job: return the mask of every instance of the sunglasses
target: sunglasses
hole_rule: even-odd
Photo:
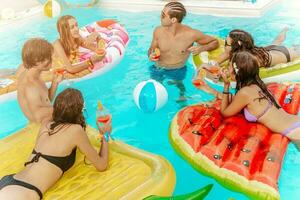
[[[225,41],[225,45],[223,46],[230,46],[232,45],[228,44],[227,38]]]
[[[82,110],[83,115],[86,120],[89,116],[88,117],[88,112],[85,105],[85,102],[84,102]]]

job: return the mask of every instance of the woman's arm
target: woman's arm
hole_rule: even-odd
[[[222,71],[221,69],[221,75],[224,81],[224,89],[222,98],[221,109],[221,114],[225,117],[229,117],[237,114],[248,104],[249,100],[249,95],[246,90],[248,89],[244,88],[240,89],[236,95],[233,99],[231,99],[231,95],[229,91],[230,86],[230,82],[228,79],[228,70],[223,69]]]
[[[84,131],[80,126],[81,130],[77,132],[75,140],[76,141],[76,145],[80,150],[87,158],[96,168],[99,171],[105,171],[108,165],[108,142],[104,139],[102,139],[100,149],[98,154],[90,142],[88,137],[85,131]]]
[[[224,62],[229,59],[230,51],[230,47],[224,47],[225,49],[223,53],[217,58],[214,60],[220,65]]]
[[[235,95],[231,102],[230,101],[230,94],[228,88],[227,89],[224,87],[223,95],[222,99],[221,110],[220,110],[222,115],[225,117],[229,117],[237,114],[245,107],[246,107],[249,101],[249,95],[242,89]]]
[[[89,60],[76,64],[74,64],[72,65],[67,56],[60,42],[58,40],[56,41],[55,41],[53,45],[56,56],[58,56],[61,60],[63,64],[63,65],[69,73],[76,73],[82,71],[89,68],[87,67],[91,67],[90,66]]]
[[[92,51],[96,51],[98,47],[97,40],[98,42],[101,38],[101,36],[96,32],[92,32],[90,35],[85,38],[81,38],[81,41],[80,42],[82,47],[89,49]]]

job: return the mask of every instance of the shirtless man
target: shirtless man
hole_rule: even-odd
[[[161,26],[156,27],[153,34],[153,39],[150,47],[148,51],[149,60],[156,62],[155,65],[150,67],[150,77],[162,83],[165,78],[172,79],[180,91],[180,96],[179,100],[184,101],[185,86],[183,85],[182,81],[185,77],[187,71],[185,64],[191,52],[194,55],[198,54],[203,51],[208,51],[216,49],[219,45],[218,40],[215,38],[204,34],[200,31],[194,29],[181,23],[186,14],[186,10],[180,2],[168,2],[162,11],[161,16]],[[158,59],[154,52],[157,47],[160,51],[160,56]],[[193,46],[195,42],[200,45]]]
[[[35,38],[27,41],[24,45],[22,51],[22,58],[24,70],[20,74],[18,78],[17,92],[17,96],[19,104],[23,112],[29,121],[39,123],[46,119],[52,118],[52,109],[51,100],[53,100],[58,85],[62,80],[62,75],[55,75],[52,81],[51,87],[48,89],[45,83],[41,78],[41,73],[44,71],[48,71],[51,67],[52,61],[53,47],[50,43],[43,39]]]

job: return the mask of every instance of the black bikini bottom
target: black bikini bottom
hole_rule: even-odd
[[[287,60],[287,62],[290,62],[291,60],[290,54],[288,50],[285,46],[271,45],[267,46],[264,48],[268,51],[273,51],[271,50],[276,51],[278,51],[284,54]]]
[[[0,181],[0,190],[5,187],[11,185],[18,185],[24,187],[28,189],[33,190],[38,193],[38,194],[41,200],[43,197],[43,195],[41,191],[35,186],[25,182],[18,180],[14,179],[14,174],[12,174],[10,175],[4,176]]]

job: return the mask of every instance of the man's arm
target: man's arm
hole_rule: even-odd
[[[27,102],[31,102],[28,105],[29,109],[32,113],[36,122],[41,122],[45,120],[46,119],[50,119],[52,116],[53,108],[51,104],[49,99],[49,104],[45,103],[43,103],[42,98],[40,94],[40,91],[35,87],[28,87],[25,91],[25,95],[24,95],[27,100]]]
[[[151,61],[157,61],[157,59],[154,59],[150,57],[155,48],[158,48],[158,43],[157,39],[158,31],[158,27],[156,28],[155,29],[153,33],[153,36],[151,44],[148,50],[148,56]]]
[[[219,47],[219,43],[217,39],[216,38],[205,34],[200,31],[196,30],[195,35],[196,33],[196,42],[201,45],[201,52],[204,51],[210,51],[218,48]]]
[[[193,46],[188,49],[193,55],[196,55],[204,51],[210,51],[218,48],[219,47],[219,43],[217,39],[214,37],[207,35],[203,34],[202,32],[197,30],[193,30],[193,34],[194,42],[196,42],[200,45],[196,46]]]
[[[54,73],[54,75],[50,88],[48,90],[48,96],[51,102],[52,102],[55,96],[55,94],[59,84],[63,79],[63,75],[59,73]]]

